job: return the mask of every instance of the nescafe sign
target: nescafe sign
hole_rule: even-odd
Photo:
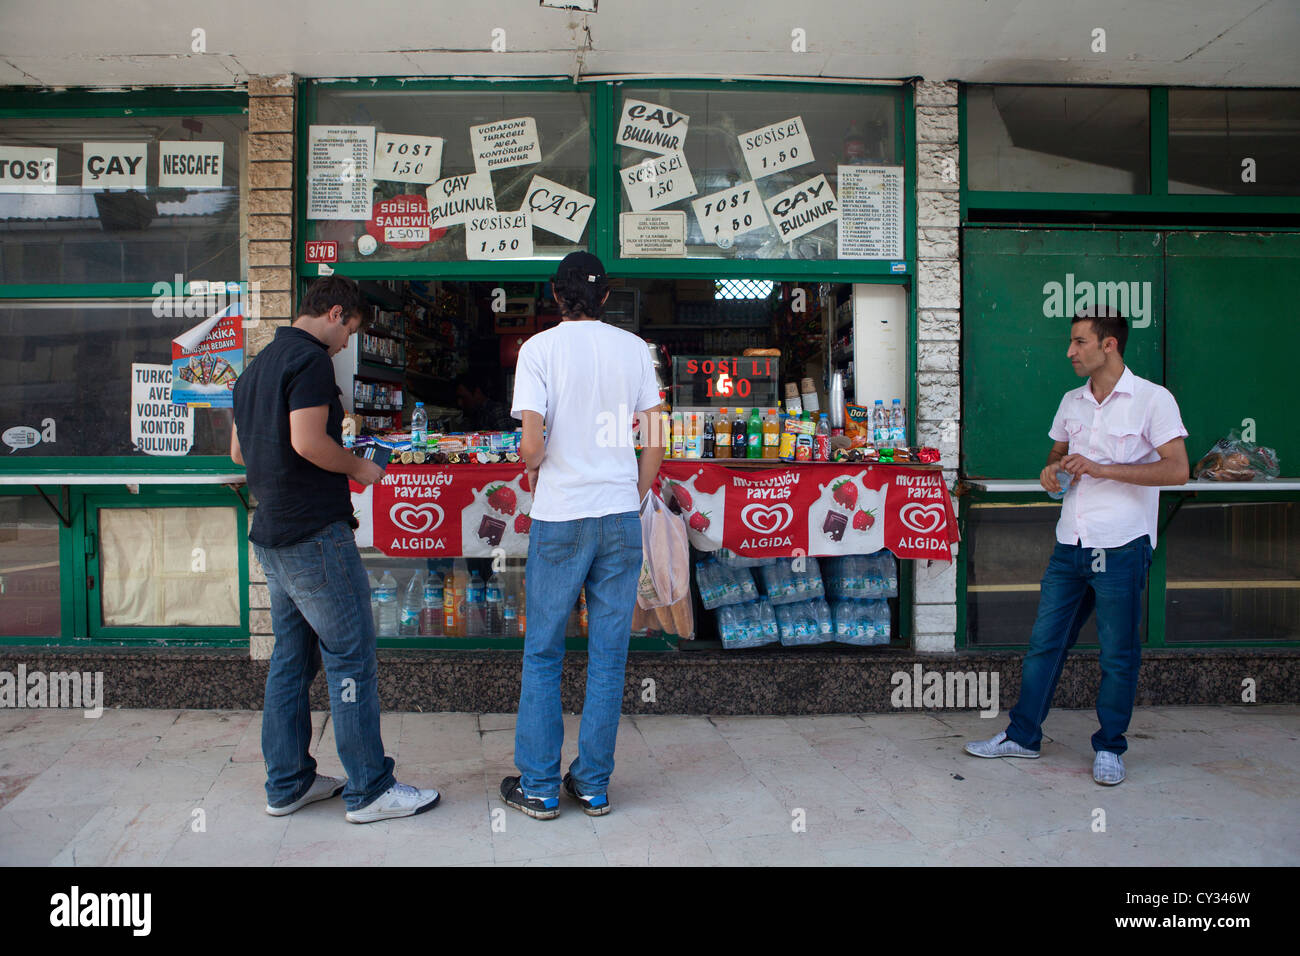
[[[416,249],[442,238],[448,232],[445,228],[431,229],[425,196],[405,194],[374,203],[371,219],[366,224],[366,232],[380,243],[400,249]]]

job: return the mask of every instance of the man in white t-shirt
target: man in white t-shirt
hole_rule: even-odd
[[[1043,727],[1068,652],[1095,606],[1102,678],[1096,705],[1100,728],[1092,737],[1095,781],[1111,786],[1124,780],[1123,754],[1138,683],[1142,597],[1157,533],[1159,486],[1178,486],[1188,481],[1188,461],[1183,439],[1187,436],[1175,399],[1167,389],[1134,375],[1121,358],[1129,334],[1126,319],[1109,309],[1082,311],[1072,322],[1068,356],[1078,374],[1090,380],[1063,397],[1048,435],[1054,442],[1039,481],[1050,494],[1062,492],[1061,474],[1069,481],[1056,531],[1057,544],[1041,582],[1039,610],[1024,663],[1019,696],[1006,731],[988,740],[966,744],[966,751],[979,757],[1039,757]]]
[[[623,694],[627,653],[642,557],[639,505],[655,479],[665,452],[657,437],[636,456],[633,440],[634,418],[662,407],[648,345],[636,335],[599,321],[609,290],[603,266],[595,255],[575,251],[562,260],[552,285],[564,319],[558,326],[528,338],[519,352],[511,414],[524,422],[520,449],[533,495],[527,573],[527,619],[520,705],[516,727],[515,762],[521,774],[504,778],[500,789],[503,802],[535,818],[556,817],[561,786],[592,817],[609,812],[608,792]],[[584,584],[588,616],[587,680],[577,758],[561,780],[560,772],[563,725],[560,690],[566,623]],[[650,415],[642,418],[642,435],[658,436]]]

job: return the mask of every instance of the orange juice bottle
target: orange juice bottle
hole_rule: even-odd
[[[451,637],[459,636],[457,628],[457,611],[458,603],[457,592],[458,576],[453,568],[446,573],[443,594],[444,599],[443,608],[443,614],[444,636]]]
[[[763,448],[762,457],[766,459],[774,459],[778,457],[780,437],[779,428],[776,417],[776,409],[768,409],[763,422],[762,432],[763,436]]]
[[[727,407],[720,410],[719,420],[715,426],[715,458],[730,458],[732,450],[732,427],[727,414]]]

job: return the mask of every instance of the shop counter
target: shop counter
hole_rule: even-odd
[[[703,552],[725,548],[746,557],[783,557],[864,554],[887,549],[900,558],[951,561],[951,545],[959,539],[954,509],[939,466],[835,463],[791,463],[763,460],[667,459],[660,470],[660,487],[666,501],[685,517],[692,546]],[[359,547],[374,547],[388,556],[409,558],[527,556],[532,496],[522,464],[393,465],[389,466],[382,480],[369,488],[352,485]]]

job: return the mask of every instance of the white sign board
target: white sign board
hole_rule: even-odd
[[[594,197],[566,187],[540,176],[534,176],[529,185],[524,204],[531,215],[533,224],[574,243],[579,243],[594,205]]]
[[[426,197],[430,222],[434,228],[444,228],[465,223],[470,216],[496,211],[494,192],[490,174],[486,173],[453,175],[439,180],[427,188]]]
[[[371,176],[375,130],[374,126],[338,126],[310,125],[309,130],[307,175],[307,219],[368,220],[371,216],[372,191]]]
[[[766,207],[782,241],[788,242],[838,219],[840,214],[836,198],[824,175],[819,175],[764,201]]]
[[[797,116],[790,119],[742,134],[738,139],[752,178],[756,180],[780,171],[793,168],[812,161],[814,157],[802,117]]]
[[[118,188],[143,190],[146,186],[147,173],[146,164],[147,143],[96,142],[83,142],[82,183],[83,188],[102,189]]]
[[[621,178],[633,210],[637,212],[647,212],[696,195],[696,186],[685,157],[683,153],[679,152],[647,160],[621,170]]]
[[[0,146],[0,193],[52,193],[56,191],[57,179],[57,147],[22,147]]]
[[[135,450],[153,455],[176,456],[187,454],[193,445],[194,430],[193,411],[190,406],[173,404],[171,398],[172,369],[170,365],[133,364],[131,370],[130,438]]]
[[[620,221],[621,258],[666,258],[686,256],[686,213],[682,211],[666,211],[657,213],[621,213]]]
[[[841,217],[838,233],[838,258],[843,259],[882,259],[901,260],[904,256],[904,169],[900,166],[838,166],[838,182]]]
[[[768,217],[755,183],[751,181],[691,201],[705,241],[726,247],[730,245],[736,236],[769,225]]]
[[[441,162],[444,140],[439,137],[377,133],[372,179],[411,183],[432,184],[440,178]]]
[[[682,151],[690,117],[659,105],[633,99],[625,99],[616,139],[617,145],[633,147],[657,154],[668,154]]]
[[[536,163],[541,159],[540,146],[534,117],[521,117],[469,128],[471,146],[476,172],[486,173],[492,170]]]
[[[223,186],[224,142],[178,141],[159,141],[159,167],[158,186],[163,187],[196,188]]]
[[[531,258],[533,254],[532,229],[533,224],[529,212],[525,209],[511,212],[498,212],[484,216],[471,216],[467,219],[465,235],[467,258],[473,260]]]

